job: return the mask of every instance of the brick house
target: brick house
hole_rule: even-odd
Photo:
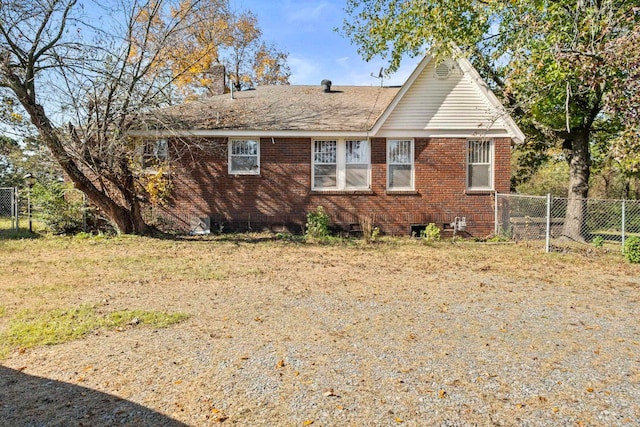
[[[157,111],[144,129],[133,134],[143,141],[145,163],[170,159],[174,191],[169,205],[153,210],[170,228],[195,233],[218,229],[231,230],[264,229],[302,231],[308,212],[323,205],[336,229],[356,230],[361,218],[368,215],[385,234],[408,235],[433,222],[445,230],[456,222],[467,235],[486,236],[494,230],[493,196],[495,192],[508,192],[510,184],[510,152],[512,144],[522,142],[524,135],[468,61],[463,59],[438,63],[427,55],[402,87],[358,86],[332,86],[328,80],[321,86],[261,86],[253,90],[225,93],[224,68],[218,68],[214,83],[218,94]]]

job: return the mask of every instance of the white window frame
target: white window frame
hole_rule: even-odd
[[[154,170],[169,161],[168,146],[168,141],[165,139],[146,139],[142,141],[141,152],[141,165],[144,170]]]
[[[494,149],[495,145],[493,139],[468,139],[466,145],[466,188],[470,191],[494,191],[494,178],[495,164]],[[487,186],[472,186],[470,168],[475,165],[478,166],[482,166],[486,165],[488,168],[488,179],[489,181]],[[472,148],[472,144],[488,144],[488,152],[481,153]]]
[[[229,138],[228,143],[228,173],[231,175],[260,175],[260,138],[254,137],[244,137],[242,138]],[[252,170],[233,170],[233,157],[244,157],[249,158],[254,157],[257,158]],[[256,154],[234,154],[234,143],[247,142],[250,141],[255,142],[257,147]]]
[[[411,191],[415,190],[415,167],[414,163],[415,155],[415,140],[411,138],[389,138],[387,141],[387,190],[392,191]],[[410,165],[410,186],[392,186],[391,179],[391,171],[392,167],[397,165],[399,166],[404,165]],[[400,142],[407,142],[410,144],[409,153],[410,158],[408,162],[395,162],[391,160],[392,155],[391,151],[392,147],[392,143],[397,143]]]
[[[311,140],[311,186],[313,191],[367,191],[371,189],[371,141],[366,138],[316,138]],[[315,150],[317,142],[336,142],[336,160],[335,164],[336,172],[336,185],[331,187],[316,187],[315,182],[316,151]],[[366,164],[366,185],[360,186],[347,186],[347,164]],[[346,147],[348,142],[364,142],[366,145],[365,163],[347,163],[347,151]],[[323,163],[326,164],[334,164],[332,163]]]

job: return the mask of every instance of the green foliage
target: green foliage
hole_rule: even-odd
[[[535,147],[521,159],[531,162],[531,170],[515,174],[514,187],[532,175],[545,157],[536,155],[554,145],[568,151],[575,161],[571,163],[575,179],[569,187],[576,193],[588,188],[587,178],[590,160],[590,143],[597,129],[606,129],[605,133],[597,136],[607,142],[607,150],[625,170],[635,173],[640,170],[638,134],[640,118],[636,111],[640,101],[640,68],[630,65],[640,63],[640,15],[637,11],[637,0],[608,1],[604,2],[565,0],[546,2],[535,0],[490,1],[460,0],[434,0],[414,1],[392,0],[347,0],[342,31],[358,48],[359,53],[367,60],[380,55],[389,60],[388,71],[396,71],[404,55],[421,56],[428,51],[440,60],[450,56],[468,58],[514,117]]]
[[[605,240],[604,239],[602,236],[597,236],[592,239],[592,243],[594,247],[598,248],[602,248],[604,245]]]
[[[624,245],[624,255],[627,260],[631,263],[640,263],[640,237],[633,236],[626,239]]]
[[[33,206],[34,215],[38,215],[40,220],[44,223],[48,230],[55,234],[60,234],[75,233],[81,231],[83,225],[84,205],[82,197],[73,197],[68,193],[69,188],[62,183],[56,182],[41,183],[37,182],[31,190],[31,198]]]
[[[440,239],[440,229],[433,223],[429,223],[425,228],[425,229],[421,231],[420,236],[426,244],[427,243],[441,240]]]
[[[318,206],[315,211],[310,212],[307,214],[306,231],[305,235],[309,238],[316,239],[327,237],[329,234],[329,217],[322,206]]]
[[[568,189],[569,165],[562,157],[557,159],[552,159],[538,168],[536,171],[527,181],[520,184],[516,187],[517,193],[532,195],[545,195],[550,193],[555,197],[566,197]]]
[[[54,164],[52,160],[51,155],[45,147],[40,147],[37,140],[30,138],[26,138],[19,143],[12,139],[0,134],[0,187],[23,187],[27,185],[25,177],[28,173],[41,180],[50,180],[55,179],[61,175],[60,171]]]

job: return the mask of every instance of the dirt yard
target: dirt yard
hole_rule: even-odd
[[[256,237],[193,240],[115,239],[51,239],[0,241],[0,335],[21,310],[69,309],[90,304],[102,312],[137,309],[190,314],[187,320],[162,330],[133,324],[117,329],[101,328],[81,339],[57,345],[11,349],[0,362],[0,426],[197,426],[224,425],[255,426],[640,426],[640,266],[628,264],[618,253],[544,254],[540,247],[443,242],[429,246],[408,240],[390,240],[374,245],[355,243],[324,245],[286,242]]]

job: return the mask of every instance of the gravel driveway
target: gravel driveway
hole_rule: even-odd
[[[205,426],[214,425],[263,426],[640,426],[640,269],[617,258],[592,264],[582,255],[543,255],[539,249],[516,246],[425,245],[407,244],[370,248],[365,247],[216,242],[193,252],[193,242],[175,242],[138,255],[133,248],[113,249],[114,260],[122,250],[129,256],[149,256],[148,269],[115,280],[102,267],[88,274],[86,286],[56,297],[68,305],[95,302],[104,310],[137,307],[190,313],[190,319],[164,330],[133,326],[120,331],[101,330],[84,339],[59,345],[13,352],[0,366],[0,426],[96,426],[129,425]],[[176,278],[161,271],[161,263],[182,258],[219,266],[217,277]],[[35,247],[26,256],[40,256]]]

